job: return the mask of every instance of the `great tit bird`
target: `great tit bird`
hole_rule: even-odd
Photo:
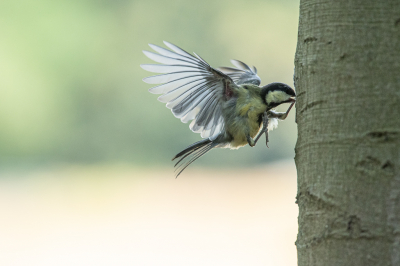
[[[148,90],[153,94],[164,94],[157,99],[165,103],[175,116],[185,123],[192,120],[189,127],[193,132],[201,133],[202,140],[192,144],[176,155],[172,160],[179,159],[175,166],[177,173],[176,177],[190,164],[213,148],[225,148],[236,149],[246,145],[255,146],[261,135],[265,133],[268,145],[268,131],[277,126],[277,119],[284,120],[295,102],[295,91],[288,85],[281,83],[271,83],[263,87],[259,86],[261,82],[255,67],[251,68],[243,62],[236,60],[230,60],[236,68],[229,67],[213,68],[197,54],[192,55],[175,45],[168,42],[163,42],[170,50],[152,44],[148,45],[156,52],[142,51],[146,56],[159,64],[144,64],[140,66],[145,70],[163,74],[144,78],[143,81],[150,84],[161,84]],[[271,110],[283,103],[292,103],[287,111],[282,113]]]

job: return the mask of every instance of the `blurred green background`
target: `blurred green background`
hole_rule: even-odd
[[[253,0],[216,1],[106,0],[36,0],[1,0],[0,5],[0,248],[0,265],[268,265],[296,265],[295,239],[297,230],[295,197],[296,193],[296,171],[293,160],[297,131],[293,112],[270,135],[269,150],[262,139],[256,148],[245,147],[238,150],[215,149],[197,161],[175,180],[170,159],[178,152],[193,142],[200,140],[200,135],[193,133],[147,90],[152,86],[141,81],[152,74],[141,69],[138,65],[151,62],[141,51],[150,49],[146,44],[151,43],[163,46],[162,41],[167,40],[190,52],[196,52],[213,66],[230,66],[229,59],[238,59],[257,67],[263,85],[277,81],[294,85],[292,81],[297,34],[298,0],[261,1]]]
[[[87,0],[51,1],[3,0],[0,4],[0,22],[1,28],[0,49],[0,164],[3,168],[68,163],[76,164],[99,163],[126,163],[143,167],[170,165],[171,157],[193,142],[198,141],[200,136],[191,132],[188,127],[173,116],[163,103],[157,102],[157,96],[147,92],[151,85],[143,83],[141,79],[152,74],[138,67],[143,63],[152,63],[141,51],[150,49],[146,43],[162,44],[163,39],[171,42],[190,52],[195,51],[214,67],[230,65],[229,59],[238,59],[258,68],[263,85],[279,80],[293,86],[293,63],[297,37],[298,0],[262,1],[255,0],[239,1],[191,1],[175,0],[171,1],[151,0],[132,1],[122,0]],[[263,141],[255,148],[246,147],[236,151],[214,150],[199,160],[196,165],[235,167],[246,166],[294,157],[293,151],[297,133],[293,110],[290,117],[270,134],[270,149],[266,148]]]

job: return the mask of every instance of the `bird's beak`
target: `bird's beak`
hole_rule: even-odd
[[[291,97],[286,100],[287,101],[281,102],[284,103],[295,103],[296,101],[295,96],[293,97]]]

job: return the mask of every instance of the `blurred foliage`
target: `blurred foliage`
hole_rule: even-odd
[[[128,1],[124,0],[69,0],[53,1],[3,0],[0,4],[0,24],[2,31],[0,42],[0,89],[0,165],[59,163],[125,162],[140,165],[167,164],[174,154],[193,142],[200,139],[200,135],[191,133],[187,124],[181,124],[163,104],[156,101],[157,96],[147,92],[151,85],[143,83],[141,79],[151,74],[139,68],[139,64],[151,62],[141,52],[149,42],[160,45],[164,39],[176,44],[189,52],[196,51],[213,66],[229,65],[229,59],[235,58],[257,67],[264,84],[276,81],[284,82],[292,85],[293,63],[297,37],[298,0],[264,1],[253,0],[241,1],[193,1],[173,0],[169,1],[153,0]],[[236,151],[220,150],[211,152],[199,160],[199,164],[234,166],[255,164],[294,156],[296,130],[293,111],[291,117],[270,134],[269,150],[262,141],[256,148],[243,148]]]

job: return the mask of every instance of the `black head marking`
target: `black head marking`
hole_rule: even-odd
[[[295,92],[291,87],[286,84],[282,83],[271,83],[263,87],[262,88],[262,93],[264,93],[263,97],[269,92],[279,90],[284,92],[293,97],[296,96]]]
[[[296,96],[295,91],[289,86],[287,84],[275,82],[276,83],[271,83],[261,88],[261,96],[264,101],[265,101],[266,95],[270,92],[280,90],[278,91],[282,91],[291,96],[294,97]],[[275,107],[277,106],[281,103],[279,103],[272,107]]]

